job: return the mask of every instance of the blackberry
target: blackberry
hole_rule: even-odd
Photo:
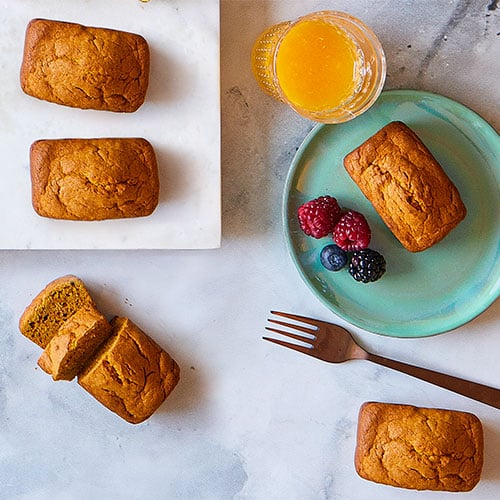
[[[328,270],[333,271],[337,271],[341,269],[346,265],[347,261],[347,254],[341,248],[334,244],[331,244],[324,247],[321,252],[320,257],[321,264]]]
[[[353,252],[353,253],[349,267],[349,272],[355,280],[365,283],[377,281],[386,272],[386,262],[383,256],[378,252],[368,248]]]

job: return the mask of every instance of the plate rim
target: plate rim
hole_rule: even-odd
[[[350,324],[363,330],[383,336],[395,338],[425,338],[445,333],[465,325],[475,319],[493,305],[500,295],[500,275],[497,274],[496,280],[491,281],[492,287],[491,293],[486,296],[470,314],[458,317],[453,321],[448,321],[446,327],[428,328],[423,332],[399,334],[385,331],[381,328],[373,327],[359,321],[352,317],[342,309],[337,307],[328,300],[314,287],[299,261],[293,246],[289,222],[289,210],[291,186],[299,165],[300,159],[313,140],[323,129],[342,126],[344,124],[330,124],[316,123],[303,139],[290,164],[285,181],[282,199],[282,226],[288,252],[297,271],[304,282],[313,294],[317,298],[332,312]],[[470,108],[457,101],[443,95],[423,90],[403,89],[384,90],[377,101],[400,94],[402,98],[412,102],[421,100],[426,97],[457,107],[472,119],[481,123],[481,131],[489,144],[493,139],[500,140],[499,135],[490,123]],[[500,261],[498,254],[493,268],[498,267]]]

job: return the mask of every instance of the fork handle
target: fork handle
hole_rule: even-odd
[[[366,359],[380,365],[399,371],[470,398],[494,407],[500,409],[500,389],[493,388],[476,382],[469,381],[445,374],[393,360],[374,354],[368,353]]]

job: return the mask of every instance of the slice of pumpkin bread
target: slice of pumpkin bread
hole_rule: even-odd
[[[32,301],[30,305],[26,308],[19,321],[19,328],[22,334],[44,349],[57,332],[63,323],[69,319],[75,312],[85,306],[95,307],[94,302],[84,284],[77,276],[67,275],[56,279],[47,285]]]
[[[57,333],[49,342],[38,361],[38,365],[55,380],[72,380],[87,364],[100,346],[111,334],[111,326],[104,316],[93,307],[85,306],[80,309],[61,325]]]

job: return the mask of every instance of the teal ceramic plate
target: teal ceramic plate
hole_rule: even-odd
[[[303,142],[292,163],[286,183],[283,205],[284,230],[291,256],[301,276],[316,296],[336,314],[354,325],[369,331],[396,337],[424,337],[457,328],[484,311],[499,296],[500,182],[500,139],[494,129],[479,116],[463,105],[438,95],[412,90],[385,91],[369,111],[349,122],[342,124],[316,126]],[[413,254],[405,250],[388,229],[343,168],[343,158],[382,127],[394,120],[403,121],[416,132],[438,160],[459,190],[468,212],[466,217],[443,241],[423,252]],[[380,281],[366,284],[356,282],[345,269],[338,272],[325,271],[319,260],[320,249],[331,241],[327,237],[317,240],[302,233],[297,222],[297,209],[305,201],[326,194],[336,197],[340,205],[360,211],[367,217],[373,232],[370,247],[381,252],[387,260],[387,271]]]

